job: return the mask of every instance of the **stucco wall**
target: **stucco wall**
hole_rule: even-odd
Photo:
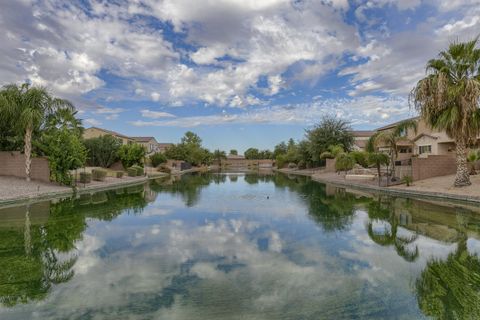
[[[13,176],[21,178],[26,178],[25,169],[25,159],[24,154],[18,152],[8,152],[4,151],[0,153],[0,175],[5,176]],[[48,159],[41,157],[32,158],[31,169],[31,179],[40,181],[49,182],[50,180],[50,171],[48,165]]]
[[[426,158],[412,158],[412,177],[414,181],[421,180],[433,177],[448,175],[456,173],[456,166],[455,157],[448,155],[431,155]]]
[[[335,166],[336,162],[336,160],[334,159],[326,159],[325,172],[336,172]]]

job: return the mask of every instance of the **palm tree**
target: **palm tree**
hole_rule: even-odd
[[[381,183],[381,166],[386,165],[388,166],[389,162],[389,158],[388,157],[385,153],[377,152],[370,152],[369,151],[367,160],[370,165],[374,165],[377,170],[378,180],[379,187]]]
[[[479,107],[480,89],[480,51],[477,47],[479,41],[478,37],[472,41],[462,43],[457,41],[449,45],[448,50],[440,52],[438,59],[433,59],[428,62],[426,70],[428,75],[418,82],[411,94],[411,99],[425,121],[434,129],[445,130],[448,135],[455,140],[456,148],[456,158],[457,170],[454,185],[458,187],[471,185],[467,161],[467,148],[476,138],[480,132],[480,111]]]
[[[74,107],[69,101],[53,97],[50,94],[45,88],[39,87],[32,87],[28,84],[22,84],[21,86],[15,85],[6,85],[0,92],[2,97],[0,108],[0,115],[3,119],[13,115],[16,116],[15,124],[17,128],[21,132],[24,137],[25,171],[26,175],[26,180],[30,182],[30,176],[32,145],[32,137],[33,133],[41,129],[45,125],[45,121],[59,110],[70,111],[73,115],[74,111]]]
[[[395,178],[395,160],[398,156],[398,145],[400,141],[405,140],[406,134],[408,129],[413,129],[416,134],[417,128],[417,121],[413,119],[401,121],[394,129],[380,132],[377,133],[371,137],[369,142],[367,148],[372,148],[375,150],[380,146],[385,146],[389,149],[390,161],[392,176],[392,182]]]

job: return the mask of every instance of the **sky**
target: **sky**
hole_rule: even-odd
[[[282,140],[303,138],[306,129],[311,128],[327,114],[348,121],[354,130],[371,129],[412,116],[415,112],[409,105],[408,96],[415,83],[425,75],[425,64],[453,41],[470,40],[480,33],[480,0],[193,0],[71,0],[2,0],[0,6],[0,85],[25,82],[46,87],[55,95],[72,101],[79,111],[85,127],[96,126],[135,136],[154,136],[160,142],[178,142],[184,132],[190,130],[200,135],[205,146],[211,149],[237,149],[241,152],[250,147],[269,149]]]

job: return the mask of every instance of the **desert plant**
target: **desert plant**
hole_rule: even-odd
[[[104,181],[106,177],[107,173],[107,171],[103,169],[93,169],[92,172],[92,179],[96,181]]]
[[[118,151],[118,155],[124,167],[128,168],[134,165],[142,165],[142,162],[145,156],[146,151],[144,147],[139,144],[134,143],[132,144],[122,145]]]
[[[369,164],[368,161],[368,153],[364,151],[353,151],[349,153],[355,160],[355,162],[365,168],[367,168]]]
[[[406,184],[407,187],[410,186],[413,181],[413,180],[412,176],[408,175],[407,175],[402,178],[402,182]]]
[[[333,154],[329,151],[324,151],[326,152],[321,153],[320,158],[322,160],[329,159],[333,159],[335,158]]]
[[[350,154],[342,153],[336,157],[335,168],[337,172],[342,171],[346,172],[345,173],[353,168],[355,164],[355,160]]]
[[[122,171],[116,171],[115,174],[116,178],[122,178],[124,174],[124,172]]]
[[[118,152],[122,144],[120,139],[116,138],[111,135],[106,135],[98,137],[85,140],[84,143],[88,151],[88,161],[90,165],[94,166],[98,166],[106,168],[110,167],[114,163],[118,160]]]
[[[477,173],[475,168],[476,162],[480,160],[480,150],[471,150],[468,155],[467,158],[467,162],[468,162],[470,166],[470,170],[469,174],[472,175],[476,175]]]
[[[389,159],[388,155],[385,154],[380,152],[369,152],[367,157],[369,164],[375,166],[377,169],[378,180],[378,184],[380,185],[381,171],[381,166],[384,165],[388,166],[390,160]]]
[[[130,167],[133,168],[136,170],[136,176],[140,176],[144,175],[144,169],[141,167],[136,165],[134,166]]]
[[[137,172],[136,168],[130,167],[131,168],[127,168],[127,173],[129,177],[133,177],[137,176]]]
[[[82,183],[90,183],[92,179],[92,174],[88,172],[80,172],[79,177],[79,181]]]
[[[150,156],[150,160],[153,167],[157,167],[162,164],[166,162],[167,160],[166,156],[162,153],[154,153],[154,154]]]

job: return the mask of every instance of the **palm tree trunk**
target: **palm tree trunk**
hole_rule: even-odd
[[[25,165],[26,181],[30,181],[31,169],[31,148],[32,150],[31,144],[32,134],[32,130],[31,126],[27,126],[25,133],[24,141],[24,145]]]
[[[467,186],[471,185],[468,167],[467,158],[467,153],[466,142],[459,138],[456,142],[456,160],[457,170],[454,185],[456,187],[460,187]]]

